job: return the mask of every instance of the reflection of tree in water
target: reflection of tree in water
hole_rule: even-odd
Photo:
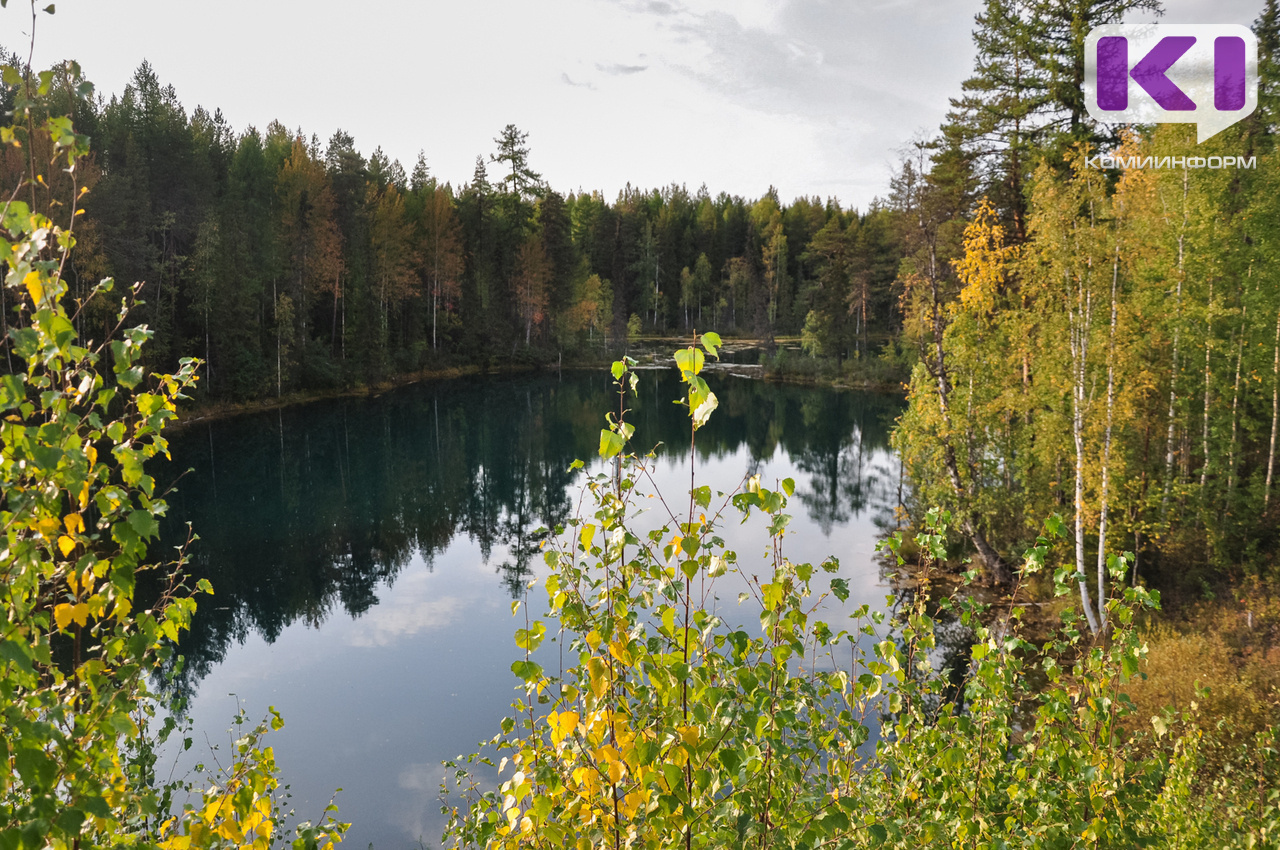
[[[851,516],[859,516],[872,504],[882,508],[890,497],[891,478],[884,464],[885,455],[881,450],[887,440],[887,423],[883,410],[873,409],[862,403],[861,397],[848,394],[826,394],[807,397],[801,405],[801,413],[808,442],[795,457],[797,466],[812,476],[810,488],[799,493],[798,497],[825,534],[830,534],[834,525],[848,522]]]
[[[486,563],[500,551],[499,581],[512,596],[522,592],[541,541],[536,530],[564,523],[571,512],[572,460],[594,456],[605,411],[617,405],[606,373],[569,373],[561,379],[554,375],[418,385],[374,398],[348,399],[190,428],[171,439],[176,470],[192,467],[171,497],[162,546],[177,545],[189,520],[200,537],[190,551],[190,573],[211,579],[217,595],[204,601],[181,648],[188,664],[176,687],[186,692],[222,658],[228,645],[256,631],[270,643],[292,622],[318,625],[340,609],[354,618],[373,607],[416,556],[429,570],[457,534],[473,539]],[[880,501],[884,472],[868,465],[873,451],[885,456],[888,423],[901,404],[892,398],[731,379],[713,382],[722,404],[697,438],[701,457],[731,456],[745,446],[752,465],[768,459],[781,446],[813,477],[812,489],[799,497],[824,530]],[[638,398],[628,401],[637,447],[665,443],[660,453],[679,453],[687,443],[688,416],[672,401],[680,392],[674,374],[645,373]]]
[[[926,614],[934,621],[935,647],[928,652],[929,670],[924,672],[913,664],[906,672],[914,680],[936,679],[941,688],[929,688],[922,696],[925,712],[935,714],[944,706],[951,705],[953,711],[959,713],[965,710],[965,688],[972,659],[972,651],[975,640],[975,632],[960,619],[955,609],[941,606],[936,598],[927,598],[925,605]],[[920,590],[915,584],[899,582],[895,586],[888,614],[890,622],[902,622],[915,606]],[[901,629],[893,629],[888,636],[905,656],[910,653],[910,646]],[[897,718],[893,713],[885,713],[882,718],[891,722],[883,725],[888,729]]]

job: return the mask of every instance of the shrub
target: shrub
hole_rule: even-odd
[[[113,339],[81,345],[62,274],[75,243],[77,191],[65,202],[66,226],[60,226],[18,199],[16,190],[0,211],[5,303],[15,305],[7,340],[17,369],[0,377],[0,527],[5,535],[0,553],[0,604],[5,614],[0,633],[0,713],[5,727],[0,752],[9,769],[0,774],[0,848],[131,846],[166,848],[248,846],[264,848],[283,836],[274,761],[260,726],[238,741],[235,759],[214,785],[196,789],[201,803],[170,817],[176,785],[158,786],[151,780],[155,749],[144,722],[159,704],[147,681],[172,656],[174,644],[196,607],[175,566],[164,597],[150,610],[133,608],[137,573],[160,567],[147,561],[147,543],[155,538],[165,507],[145,462],[168,452],[162,429],[176,417],[175,404],[195,382],[197,361],[184,359],[177,374],[146,376],[141,353],[151,333],[145,326],[124,327],[137,287],[122,297]],[[6,67],[5,82],[16,89],[15,124],[0,129],[0,142],[24,151],[52,150],[48,168],[64,170],[73,185],[88,139],[75,133],[68,118],[46,116],[44,104],[56,75],[47,71],[34,80]],[[299,827],[294,847],[327,846],[340,839],[344,828],[327,811],[323,825]],[[73,62],[62,71],[67,88],[87,97],[90,91]],[[114,287],[108,278],[93,288],[90,298],[104,298]]]
[[[650,488],[654,458],[627,452],[626,398],[636,381],[627,360],[613,364],[621,399],[600,440],[600,455],[612,468],[587,479],[590,508],[561,528],[546,554],[548,618],[527,617],[515,640],[522,655],[512,665],[522,695],[485,751],[454,764],[446,841],[456,847],[1000,847],[1273,846],[1277,836],[1276,747],[1259,737],[1256,759],[1230,780],[1205,776],[1195,728],[1176,734],[1158,717],[1150,732],[1123,733],[1133,706],[1121,690],[1138,672],[1145,653],[1136,616],[1158,602],[1141,587],[1117,588],[1108,605],[1112,634],[1093,643],[1072,611],[1050,642],[1036,648],[1020,636],[1021,611],[1016,607],[988,627],[983,607],[965,597],[944,603],[975,635],[961,670],[939,669],[938,622],[921,594],[890,620],[863,606],[844,630],[817,620],[815,602],[849,596],[842,578],[817,579],[837,565],[793,564],[784,554],[790,480],[774,492],[752,477],[737,494],[714,493],[694,481],[678,507]],[[698,373],[720,340],[710,333],[676,356],[690,416],[690,460],[699,428],[717,404]],[[750,566],[725,547],[716,530],[730,512],[762,516],[768,537],[764,564]],[[731,574],[759,610],[758,628],[723,620],[714,606],[714,583]],[[934,509],[915,542],[925,567],[944,556],[949,514]],[[1065,524],[1054,516],[1024,561],[1023,577],[1044,571]],[[534,652],[550,636],[561,645],[563,671],[549,674]],[[637,505],[652,494],[666,522],[647,532],[636,522]],[[1051,572],[1058,595],[1068,594],[1075,577],[1066,567]],[[496,760],[500,783],[494,789],[472,770]],[[1118,583],[1128,571],[1127,557],[1112,557],[1109,574]],[[904,540],[895,535],[884,546],[901,563]]]

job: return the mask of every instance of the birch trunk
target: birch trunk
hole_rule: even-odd
[[[1074,504],[1075,510],[1075,553],[1076,571],[1083,609],[1091,634],[1099,633],[1099,622],[1094,612],[1084,572],[1085,549],[1084,522],[1084,421],[1086,360],[1088,351],[1088,334],[1091,315],[1091,293],[1086,292],[1086,284],[1082,281],[1076,285],[1076,307],[1070,313],[1069,341],[1072,360],[1072,428],[1076,457]]]
[[[1006,585],[1012,583],[1012,571],[971,518],[969,505],[973,496],[971,488],[965,486],[960,475],[954,444],[952,422],[950,411],[950,381],[946,366],[944,342],[945,320],[937,270],[936,254],[931,244],[929,278],[932,290],[932,313],[934,352],[935,361],[933,371],[936,381],[940,412],[943,422],[942,444],[944,461],[952,485],[957,497],[961,528],[973,544],[988,574],[996,583]]]
[[[1236,455],[1238,432],[1238,419],[1239,395],[1242,365],[1242,359],[1245,336],[1247,307],[1242,309],[1234,377],[1230,437],[1228,453],[1228,476],[1227,487],[1228,505],[1235,488],[1236,460]]]
[[[1106,605],[1107,593],[1106,544],[1108,516],[1109,482],[1109,459],[1112,441],[1115,378],[1114,373],[1118,308],[1117,297],[1119,257],[1118,245],[1113,265],[1113,279],[1111,293],[1111,311],[1108,350],[1107,394],[1100,502],[1100,520],[1098,540],[1097,581],[1097,599],[1100,628],[1105,631],[1107,624]]]
[[[1166,449],[1165,479],[1161,505],[1161,520],[1166,518],[1173,477],[1176,403],[1177,399],[1176,389],[1179,366],[1179,353],[1181,306],[1184,275],[1185,243],[1185,233],[1188,223],[1187,197],[1189,190],[1189,176],[1184,168],[1183,203],[1183,224],[1178,239],[1177,285],[1176,290],[1172,360],[1170,379],[1170,387]]]
[[[1202,437],[1202,453],[1204,459],[1200,481],[1202,502],[1204,500],[1210,464],[1210,447],[1209,443],[1211,392],[1211,366],[1212,318],[1213,285],[1210,281],[1208,310],[1206,325],[1204,378],[1204,403]]]
[[[1278,313],[1277,320],[1273,367],[1273,414],[1268,456],[1267,473],[1264,491],[1264,512],[1269,504],[1269,499],[1274,467],[1277,430],[1277,426],[1280,421],[1280,313]]]

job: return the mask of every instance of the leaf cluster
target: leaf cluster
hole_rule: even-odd
[[[145,325],[122,329],[136,301],[137,286],[122,297],[109,341],[81,343],[76,324],[88,298],[105,299],[114,288],[111,279],[100,281],[83,300],[72,299],[62,275],[75,245],[76,192],[67,228],[16,198],[22,183],[0,210],[0,260],[3,264],[7,335],[14,367],[0,378],[0,627],[0,761],[0,842],[2,848],[129,846],[164,847],[268,846],[282,836],[280,807],[273,793],[278,786],[271,749],[260,746],[261,727],[243,738],[222,783],[201,790],[205,806],[169,816],[181,783],[159,784],[154,777],[155,742],[147,729],[161,704],[148,683],[172,657],[179,634],[189,626],[197,604],[176,563],[162,567],[147,557],[167,506],[145,464],[169,451],[162,431],[176,416],[176,405],[196,382],[198,361],[186,358],[174,374],[146,374],[141,354],[152,333]],[[38,117],[53,143],[53,159],[32,172],[35,182],[50,168],[66,173],[73,185],[88,139],[75,133],[68,118],[47,114],[48,77],[15,78],[8,68],[5,81],[17,88],[15,123],[1,133],[3,145],[23,151]],[[134,591],[140,572],[164,569],[162,600],[147,610],[134,609]],[[295,847],[314,847],[340,840],[344,827],[327,814],[322,826],[299,832]],[[78,69],[70,65],[65,72],[78,82]],[[194,591],[213,592],[203,580]]]
[[[666,521],[647,531],[637,511],[654,486],[649,457],[626,453],[625,396],[633,376],[625,360],[613,368],[624,400],[601,441],[615,469],[586,478],[587,507],[558,532],[546,553],[548,615],[527,619],[515,640],[525,656],[511,666],[519,682],[512,714],[482,752],[449,764],[446,842],[455,847],[982,847],[1163,846],[1174,840],[1201,847],[1223,822],[1231,825],[1224,846],[1256,846],[1274,839],[1280,819],[1276,795],[1223,787],[1203,798],[1198,726],[1190,714],[1176,736],[1164,717],[1153,718],[1151,733],[1123,731],[1133,709],[1123,686],[1138,675],[1146,648],[1136,626],[1139,613],[1158,607],[1158,594],[1119,585],[1108,601],[1110,636],[1093,641],[1071,610],[1051,639],[1037,647],[1022,636],[1022,608],[1015,604],[1001,617],[963,595],[933,606],[921,592],[893,616],[861,606],[841,629],[819,619],[820,603],[850,596],[834,558],[816,568],[791,562],[783,553],[793,481],[768,490],[755,475],[729,495],[690,483],[688,512],[675,513],[661,492],[652,492]],[[757,564],[726,548],[716,529],[735,511],[745,523],[757,512],[767,525],[766,557]],[[914,542],[926,569],[945,558],[950,513],[933,509]],[[1028,553],[1021,576],[1044,570],[1067,525],[1054,515]],[[688,390],[692,438],[696,437],[698,349],[682,351],[677,363]],[[959,662],[947,663],[940,636],[949,618],[969,633]],[[741,586],[739,620],[716,606],[715,587]],[[1252,781],[1276,770],[1274,754],[1243,767]],[[907,550],[900,532],[881,545],[901,565]],[[1115,557],[1111,577],[1124,578],[1131,555]],[[559,644],[560,670],[550,671],[548,638]],[[1069,592],[1070,573],[1057,576],[1060,595]]]

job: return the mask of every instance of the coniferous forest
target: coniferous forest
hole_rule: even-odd
[[[534,364],[604,352],[607,341],[625,342],[628,335],[684,332],[697,328],[766,338],[800,334],[811,311],[827,318],[814,325],[825,352],[838,358],[868,349],[869,337],[899,324],[893,287],[900,256],[892,211],[879,204],[862,213],[814,197],[784,205],[772,188],[756,201],[676,185],[648,191],[628,188],[612,201],[596,193],[566,196],[542,182],[528,135],[508,124],[476,159],[473,179],[458,188],[433,179],[426,153],[408,170],[376,148],[367,155],[341,130],[326,142],[279,124],[240,131],[227,125],[217,110],[187,109],[144,61],[122,94],[86,101],[69,92],[63,107],[93,143],[93,159],[80,180],[88,193],[73,277],[81,287],[104,276],[146,282],[136,319],[156,331],[150,356],[158,369],[188,354],[205,360],[201,391],[207,398],[239,400],[373,382],[432,366]],[[13,187],[28,170],[25,157],[10,153],[0,187]],[[46,189],[51,198],[64,188],[54,181]]]

